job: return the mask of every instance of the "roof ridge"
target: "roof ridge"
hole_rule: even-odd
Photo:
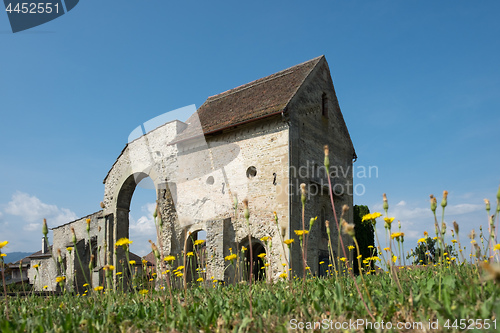
[[[235,93],[240,92],[258,85],[283,76],[291,74],[295,71],[300,67],[318,60],[325,56],[323,55],[317,57],[293,66],[271,74],[267,76],[263,77],[230,89],[215,95],[211,96],[207,98],[206,102],[212,102]]]

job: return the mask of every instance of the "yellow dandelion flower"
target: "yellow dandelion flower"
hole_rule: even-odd
[[[93,289],[96,291],[102,291],[104,289],[103,286],[98,286]]]
[[[340,258],[341,261],[345,262],[347,259],[344,257]]]
[[[117,276],[122,275],[122,272],[117,272],[116,274]]]
[[[348,250],[353,250],[355,247],[351,245],[349,247],[348,245]]]
[[[392,233],[391,236],[392,239],[400,237],[402,234],[399,232],[395,232],[397,233]]]
[[[325,263],[323,262],[325,261],[320,261],[319,263],[320,265]]]
[[[127,238],[122,238],[118,240],[115,244],[116,247],[121,246],[125,247],[128,246],[128,245],[133,243],[133,241],[131,241]]]
[[[177,270],[181,270],[184,269],[185,266],[181,266],[177,267]]]
[[[287,277],[287,273],[283,273],[279,275],[281,276],[280,277],[284,279],[288,278]]]
[[[203,278],[201,277],[200,276],[197,280],[197,282],[203,282]]]
[[[146,265],[148,261],[144,259],[142,259],[142,264],[145,265]],[[135,264],[135,261],[134,262]]]
[[[264,258],[266,255],[266,253],[262,253],[257,256],[260,258]]]
[[[394,220],[395,218],[394,217],[388,218],[390,217],[385,217],[384,220],[388,225],[392,225],[391,224]]]
[[[389,251],[390,249],[391,248],[387,247],[383,249],[386,251]]]
[[[294,239],[288,239],[283,242],[287,245],[291,245],[290,244],[294,243]]]
[[[231,261],[237,258],[237,255],[236,254],[232,254],[230,255],[225,257],[226,262],[227,261]]]
[[[244,246],[242,246],[241,251],[244,252],[248,249]]]
[[[40,265],[36,264],[32,267],[37,268],[39,268],[39,266]]]
[[[286,263],[282,263],[282,266],[285,267],[286,267]],[[320,263],[321,265],[321,262]]]
[[[149,290],[145,289],[143,289],[139,291],[139,294],[144,295],[148,294],[149,292]]]
[[[46,284],[44,287],[43,285],[43,289],[47,289],[48,287]]]
[[[73,249],[73,247],[67,247],[67,251],[71,252]]]
[[[194,256],[194,253],[193,252],[189,252],[185,255],[189,257]]]
[[[419,243],[426,243],[426,238],[421,238],[416,242]]]
[[[268,236],[263,236],[265,237],[260,238],[261,241],[266,242],[270,239],[269,238]]]
[[[174,256],[170,255],[166,257],[165,256],[164,261],[169,262],[174,261],[176,258]]]
[[[369,244],[368,249],[372,249],[373,247],[374,246],[370,245]]]
[[[66,278],[63,276],[59,276],[61,277],[56,277],[56,283],[58,283],[63,282]]]
[[[135,265],[136,263],[136,261],[134,260],[130,260],[129,263],[131,265]]]
[[[85,287],[90,286],[88,285],[90,284],[86,283],[82,286]]]
[[[204,240],[196,240],[194,243],[195,246],[200,245],[201,245],[206,241]]]
[[[457,243],[457,240],[456,239],[452,239],[451,242],[453,243]]]
[[[357,259],[361,259],[362,257],[362,255],[358,255],[357,258]]]
[[[394,263],[396,262],[397,258],[397,256],[393,255],[392,260]]]
[[[298,236],[304,236],[302,235],[306,234],[306,230],[294,230],[295,234]]]
[[[496,244],[494,247],[495,252],[496,251],[500,250],[500,244]]]
[[[2,241],[4,242],[0,242],[0,249],[6,246],[9,242],[7,241]]]

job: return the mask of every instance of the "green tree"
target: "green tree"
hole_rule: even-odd
[[[360,252],[362,256],[361,261],[362,261],[366,258],[377,255],[377,251],[375,245],[374,233],[374,229],[372,223],[362,222],[362,217],[370,212],[368,207],[364,205],[355,205],[353,208],[354,213],[353,220],[355,227],[355,232],[356,238],[359,244]],[[359,270],[357,261],[356,257],[360,254],[356,250],[355,258],[353,266],[355,274],[359,274]],[[371,265],[372,270],[374,265],[373,261],[370,261]],[[369,248],[369,246],[373,246],[373,248]]]
[[[437,240],[432,239],[434,238],[427,237],[424,242],[420,242],[417,246],[407,257],[407,259],[413,258],[413,265],[419,265],[425,264],[425,265],[438,263],[441,255],[441,250],[437,244]],[[446,256],[452,257],[456,257],[457,255],[453,250],[452,246],[448,245],[444,250],[444,252],[449,254]]]

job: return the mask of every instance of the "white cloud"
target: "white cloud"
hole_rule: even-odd
[[[55,205],[51,205],[44,203],[35,196],[30,196],[29,194],[18,191],[13,194],[11,201],[6,205],[5,212],[11,215],[18,216],[25,222],[29,222],[23,229],[30,231],[36,229],[36,227],[41,228],[41,221],[46,218],[50,226],[57,226],[77,219],[77,215],[69,209],[64,208],[60,208]]]
[[[484,210],[485,205],[471,204],[460,204],[456,205],[451,205],[446,207],[445,212],[449,213],[451,215],[458,215],[465,214],[477,211]]]
[[[153,213],[156,207],[156,203],[147,203],[142,205],[140,210],[144,214],[137,219],[136,219],[131,215],[129,215],[129,227],[130,229],[129,238],[134,242],[131,246],[131,251],[139,255],[139,256],[143,256],[151,252],[151,247],[148,240],[153,240],[156,244],[156,227],[153,218]]]
[[[32,223],[25,225],[23,228],[24,230],[29,231],[41,230],[42,226],[42,224],[40,223]]]
[[[396,206],[406,206],[406,202],[403,200],[399,202]]]

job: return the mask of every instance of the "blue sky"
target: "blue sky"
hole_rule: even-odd
[[[494,202],[500,180],[498,145],[500,122],[500,40],[499,3],[495,1],[279,1],[254,2],[204,1],[178,2],[133,0],[125,1],[84,0],[70,12],[52,22],[12,35],[6,13],[0,13],[0,63],[0,107],[3,129],[0,133],[0,171],[3,177],[0,189],[0,240],[10,240],[7,251],[37,251],[41,244],[40,222],[46,216],[53,227],[97,210],[104,193],[103,179],[124,146],[132,130],[153,117],[190,104],[201,105],[207,97],[324,54],[330,65],[338,99],[358,156],[355,167],[377,166],[378,177],[354,179],[365,188],[364,194],[355,196],[355,204],[367,204],[372,211],[381,209],[382,193],[387,192],[391,215],[400,220],[407,235],[407,249],[414,246],[424,230],[433,232],[433,220],[430,215],[428,197],[432,193],[440,199],[443,189],[450,191],[448,223],[456,220],[461,226],[463,240],[469,230],[486,224],[483,197]],[[133,196],[131,238],[136,241],[132,249],[142,255],[148,250],[147,240],[152,230],[149,215],[155,194],[142,188]]]

